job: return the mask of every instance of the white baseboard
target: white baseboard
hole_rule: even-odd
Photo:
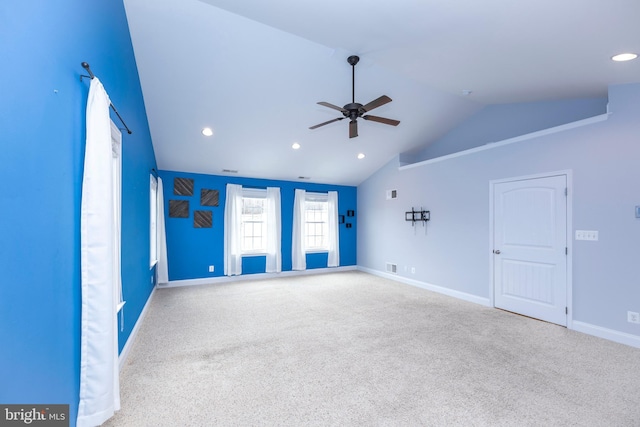
[[[119,363],[119,372],[123,368],[129,353],[135,340],[135,338],[144,319],[148,310],[151,301],[158,286],[154,286],[154,287],[145,304],[123,348],[119,356],[118,365]]]
[[[252,280],[259,280],[271,278],[320,274],[349,271],[358,269],[354,264],[353,266],[346,266],[327,268],[319,268],[300,271],[285,271],[278,273],[263,273],[249,274],[234,276],[224,276],[204,278],[168,281],[170,282],[165,285],[158,285],[159,288],[165,288],[211,284],[234,282]]]
[[[449,296],[466,301],[490,307],[490,302],[489,298],[485,298],[470,294],[454,290],[436,285],[408,278],[394,274],[392,274],[360,266],[357,266],[358,270],[371,274],[417,287]]]
[[[572,330],[573,330],[605,339],[637,348],[640,348],[640,336],[630,334],[582,322],[573,320]]]

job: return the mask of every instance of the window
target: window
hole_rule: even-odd
[[[313,193],[300,189],[295,189],[294,201],[292,241],[292,270],[306,270],[306,254],[312,252],[328,252],[327,267],[339,267],[339,258],[338,199],[338,191],[330,191],[326,193]]]
[[[157,250],[157,196],[158,198],[157,192],[158,188],[157,179],[152,175],[150,175],[150,269],[156,264],[158,259]]]
[[[121,262],[122,206],[122,136],[116,125],[111,121],[110,125],[111,129],[112,161],[113,194],[114,208],[114,256],[115,264],[114,269],[115,285],[117,289],[117,302],[118,300],[117,310],[121,315],[120,323],[122,332],[124,325],[124,313],[122,309],[125,303],[123,299],[121,268]]]
[[[243,190],[241,222],[241,236],[242,254],[262,254],[266,253],[266,229],[265,194],[258,194],[265,192],[247,190]]]
[[[281,237],[281,208],[280,189],[276,187],[268,187],[264,189],[252,189],[244,188],[240,185],[228,183],[226,192],[224,222],[224,275],[229,276],[242,274],[242,256],[262,255],[266,257],[265,273],[282,272]]]
[[[328,231],[329,227],[328,218],[328,202],[315,199],[313,200],[306,200],[304,208],[305,216],[305,248],[307,252],[320,251],[328,251],[329,247],[328,240]]]

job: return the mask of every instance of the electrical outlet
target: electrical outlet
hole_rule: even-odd
[[[214,265],[210,265],[208,269],[210,273],[211,272],[214,272]]]
[[[628,311],[627,314],[627,319],[629,323],[633,323],[640,324],[640,313],[636,312]]]

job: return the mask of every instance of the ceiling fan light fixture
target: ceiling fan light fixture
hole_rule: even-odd
[[[212,136],[213,134],[213,130],[211,128],[207,127],[206,127],[201,130],[203,131],[201,131],[204,136]]]
[[[633,53],[622,53],[613,56],[610,58],[614,61],[619,62],[629,61],[637,58],[638,56],[637,54]]]

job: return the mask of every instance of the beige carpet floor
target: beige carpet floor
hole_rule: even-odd
[[[612,426],[640,426],[640,350],[521,316],[459,300],[360,272],[355,271],[327,274],[157,290],[121,375],[122,409],[105,426]]]

